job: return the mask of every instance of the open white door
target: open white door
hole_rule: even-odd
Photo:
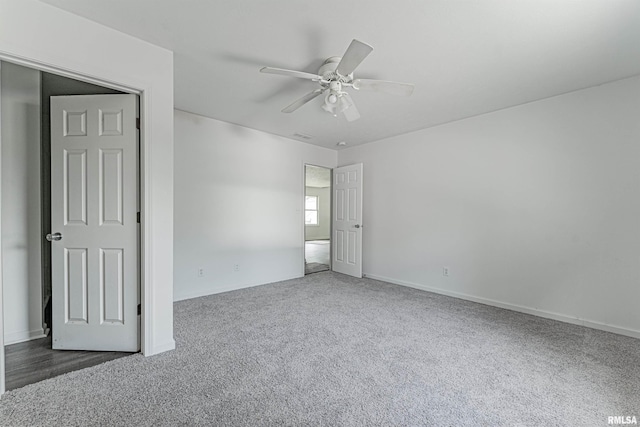
[[[52,241],[52,329],[54,349],[114,351],[139,351],[138,278],[137,166],[138,162],[137,95],[88,95],[51,97],[51,233],[46,238]]]
[[[363,163],[334,168],[333,230],[333,252],[332,267],[333,271],[360,278],[362,274],[362,194],[363,186],[362,179]]]

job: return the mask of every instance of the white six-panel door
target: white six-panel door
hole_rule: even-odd
[[[362,178],[363,164],[359,163],[334,169],[333,232],[333,248],[332,269],[337,272],[356,277],[362,277]]]
[[[54,349],[118,351],[139,351],[138,291],[137,198],[137,97],[133,95],[87,95],[51,97],[51,233],[61,233],[61,240],[52,240],[52,329]]]

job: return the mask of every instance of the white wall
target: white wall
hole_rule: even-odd
[[[318,196],[318,225],[305,225],[305,240],[317,240],[330,239],[331,232],[330,229],[330,203],[331,191],[329,187],[324,188],[312,187],[306,187],[306,195],[311,196]]]
[[[640,95],[640,76],[373,143],[339,152],[339,165],[364,162],[364,272],[369,276],[477,300],[640,337]],[[450,277],[443,277],[443,266],[450,267]]]
[[[22,61],[42,67],[68,71],[72,76],[79,75],[97,79],[99,84],[110,83],[116,86],[141,90],[143,189],[142,201],[143,235],[142,314],[143,318],[142,347],[145,355],[150,355],[174,348],[173,331],[173,77],[173,56],[171,52],[35,0],[2,1],[0,17],[0,58]]]
[[[4,336],[6,345],[44,336],[42,321],[41,235],[40,170],[40,72],[12,64],[3,62],[0,67],[1,79],[1,144],[2,160],[1,189],[3,226],[1,235],[3,264],[2,277],[4,285]]]
[[[304,272],[304,164],[308,163],[328,167],[335,167],[338,155],[333,151],[254,130],[176,110],[175,115],[175,155],[174,298],[178,300],[302,276]],[[204,277],[198,277],[199,268],[204,269]],[[235,263],[240,267],[234,272]]]

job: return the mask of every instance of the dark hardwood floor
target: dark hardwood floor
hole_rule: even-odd
[[[134,353],[55,350],[51,350],[51,335],[45,338],[5,346],[6,391],[18,388],[66,373],[100,364],[104,362],[133,354]]]

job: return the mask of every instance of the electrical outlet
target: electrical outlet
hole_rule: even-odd
[[[240,271],[239,270],[239,264],[234,264],[233,269],[236,272]]]
[[[443,276],[447,277],[450,276],[450,271],[449,267],[443,267],[442,274],[443,272]]]
[[[203,268],[199,268],[197,272],[198,277],[203,277],[204,275],[204,270]]]

